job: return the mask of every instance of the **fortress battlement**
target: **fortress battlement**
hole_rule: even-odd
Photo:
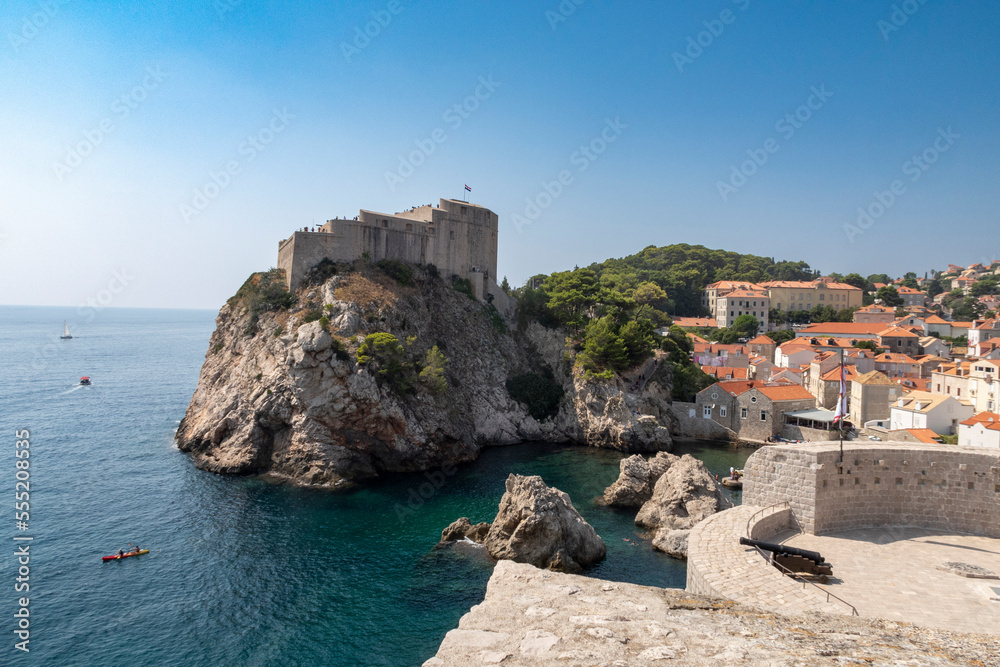
[[[284,270],[288,288],[294,291],[301,283],[306,273],[324,259],[336,262],[350,262],[366,257],[373,262],[388,259],[423,265],[434,264],[443,276],[455,275],[469,279],[478,298],[485,300],[490,293],[506,307],[507,297],[498,287],[496,279],[498,218],[497,214],[482,206],[458,200],[440,199],[437,206],[428,204],[391,214],[362,209],[354,219],[331,219],[320,227],[296,231],[278,244],[278,268]]]

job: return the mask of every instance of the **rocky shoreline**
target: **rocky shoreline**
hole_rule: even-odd
[[[636,379],[628,374],[603,381],[574,372],[563,332],[532,323],[521,327],[435,276],[415,267],[412,285],[402,285],[372,266],[360,266],[298,290],[296,307],[256,313],[236,296],[220,309],[195,393],[175,436],[180,449],[190,454],[198,468],[222,474],[255,474],[306,486],[335,487],[388,472],[412,472],[475,459],[481,447],[527,441],[574,443],[629,452],[669,451],[678,423],[671,410],[671,378],[664,364],[634,370],[632,375],[652,372],[640,391],[633,391]],[[392,333],[412,359],[420,359],[435,345],[447,358],[444,392],[398,392],[356,357],[366,335],[377,332]],[[525,374],[549,377],[564,393],[553,416],[537,420],[526,405],[512,398],[507,388],[508,379]]]

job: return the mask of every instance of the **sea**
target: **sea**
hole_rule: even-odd
[[[195,389],[216,312],[189,310],[108,309],[81,313],[72,308],[0,307],[0,508],[0,631],[0,664],[37,666],[152,665],[170,666],[419,665],[434,654],[445,634],[471,606],[482,601],[493,564],[478,546],[436,547],[443,528],[463,515],[475,522],[493,520],[509,473],[541,475],[547,484],[563,490],[606,542],[609,555],[587,575],[621,582],[683,588],[685,563],[656,552],[633,522],[634,512],[602,507],[594,501],[617,477],[621,453],[582,446],[529,443],[485,449],[477,461],[451,469],[393,475],[351,491],[313,490],[200,471],[174,444],[174,434]],[[719,442],[676,448],[693,454],[719,475],[740,466],[752,452]],[[132,544],[151,550],[147,555],[106,563],[100,559]],[[59,339],[65,319],[74,338]],[[81,375],[92,378],[91,386],[79,385]]]

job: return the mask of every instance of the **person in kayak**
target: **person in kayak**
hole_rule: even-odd
[[[121,558],[124,556],[124,552],[121,548],[118,553],[118,557]]]
[[[134,553],[138,554],[140,552],[140,548],[137,544],[132,550],[132,553]]]

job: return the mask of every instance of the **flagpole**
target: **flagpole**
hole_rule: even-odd
[[[838,424],[839,430],[839,463],[843,463],[843,425],[846,414],[846,410],[843,404],[846,400],[846,386],[844,372],[844,358],[843,347],[840,350],[840,369],[841,373],[840,388],[842,393],[838,400],[839,400],[838,410],[844,413],[841,417]]]

